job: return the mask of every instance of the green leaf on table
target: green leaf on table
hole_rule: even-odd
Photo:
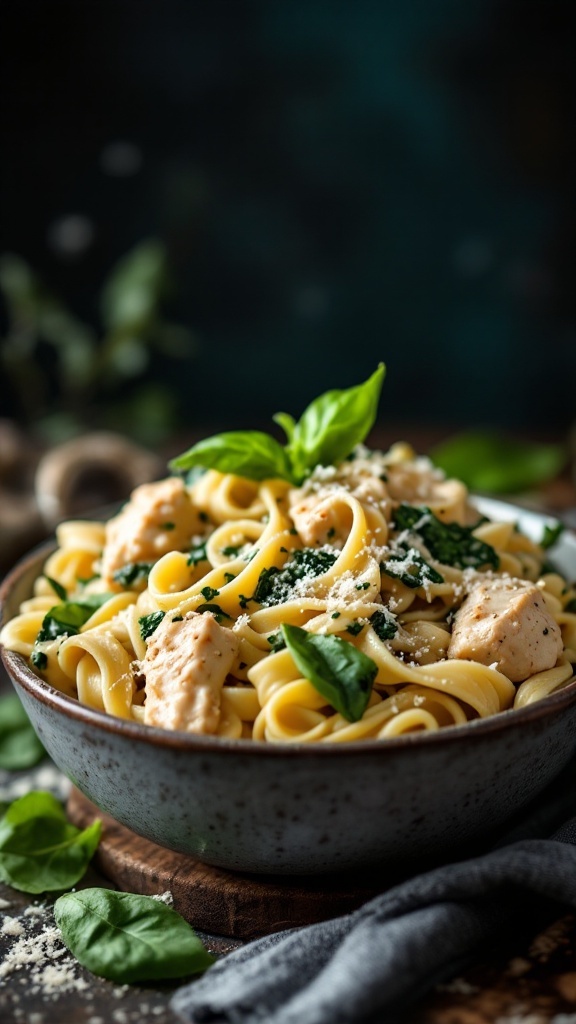
[[[120,984],[157,981],[185,977],[205,971],[214,961],[188,923],[174,910],[152,897],[97,888],[91,888],[63,895],[57,899],[54,908],[55,918],[65,943],[79,962],[93,973]]]
[[[10,770],[19,770],[31,767],[37,764],[46,754],[43,746],[36,734],[21,702],[17,695],[13,694],[0,699],[0,768]]]
[[[347,721],[354,722],[361,719],[369,700],[374,680],[377,674],[377,666],[375,662],[348,642],[335,635],[312,634],[297,626],[282,624],[281,631],[287,647],[299,671],[317,690]]]
[[[434,463],[449,476],[460,479],[472,490],[491,493],[512,493],[538,486],[552,479],[562,470],[567,458],[566,448],[558,444],[531,443],[489,432],[469,432],[455,436],[436,447],[430,454]]]
[[[101,831],[101,823],[98,819],[82,831],[68,822],[63,807],[53,794],[37,790],[11,803],[0,820],[0,879],[18,890],[34,894],[71,888],[82,878],[99,842]]]

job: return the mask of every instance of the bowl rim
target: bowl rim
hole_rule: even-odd
[[[111,715],[106,712],[83,704],[53,687],[32,670],[23,655],[9,650],[0,644],[0,654],[7,672],[16,690],[20,687],[34,699],[55,711],[78,721],[81,725],[90,726],[155,747],[209,754],[236,755],[240,753],[276,758],[280,757],[299,758],[358,756],[379,752],[379,756],[386,756],[386,751],[410,750],[464,742],[467,737],[497,734],[512,727],[552,716],[576,703],[576,678],[541,700],[521,708],[510,708],[491,716],[472,720],[462,725],[447,726],[439,729],[405,734],[384,740],[360,740],[343,743],[311,743],[299,741],[280,743],[220,737],[167,730]],[[35,547],[16,563],[0,584],[0,626],[8,596],[23,576],[38,562],[54,549],[55,543],[53,538]],[[558,521],[559,517],[495,499],[487,499],[492,504],[519,511],[543,522]],[[565,532],[576,545],[576,531],[566,524]]]

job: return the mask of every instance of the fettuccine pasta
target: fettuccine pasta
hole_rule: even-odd
[[[282,479],[251,480],[210,469],[190,483],[178,476],[137,488],[128,504],[108,523],[67,521],[57,529],[57,546],[18,615],[4,627],[0,639],[8,649],[21,653],[50,685],[91,707],[152,726],[265,742],[346,743],[461,725],[535,702],[573,681],[576,658],[576,590],[546,562],[545,550],[510,523],[485,521],[473,507],[464,483],[448,479],[406,445],[397,445],[385,454],[359,447],[338,466],[318,467],[299,488]],[[333,666],[345,658],[343,673]]]

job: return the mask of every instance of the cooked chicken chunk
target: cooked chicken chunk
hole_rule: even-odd
[[[338,524],[338,519],[334,502],[328,498],[327,492],[315,494],[311,494],[301,500],[290,508],[290,514],[296,528],[305,546],[311,547],[326,544],[335,534]]]
[[[309,492],[306,486],[290,492],[290,515],[301,538],[306,546],[318,546],[331,542],[336,534],[345,528],[348,516],[334,500],[334,494],[338,492],[338,486],[345,484],[351,495],[366,504],[379,507],[383,512],[390,504],[385,483],[373,473],[361,472],[353,474],[346,466],[334,474],[334,484]]]
[[[114,586],[113,572],[128,564],[139,562],[153,562],[168,551],[187,549],[192,535],[201,532],[202,526],[199,516],[181,479],[173,477],[158,482],[142,485],[133,491],[131,498],[118,515],[109,521],[106,528],[106,541],[102,561],[102,574],[109,586]]]
[[[523,681],[533,674],[553,667],[563,648],[560,628],[549,612],[539,588],[528,582],[512,578],[494,578],[475,585],[455,616],[451,640],[448,649],[448,658],[473,660],[488,666],[493,665],[513,682]]]
[[[146,655],[139,667],[146,678],[146,697],[144,721],[149,725],[195,733],[213,734],[217,731],[220,719],[221,692],[225,679],[235,660],[239,645],[237,637],[230,629],[220,626],[211,614],[190,612],[180,619],[175,613],[168,612],[149,640]]]

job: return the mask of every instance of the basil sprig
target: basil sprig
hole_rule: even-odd
[[[188,923],[174,910],[152,897],[97,888],[93,888],[64,894],[57,899],[54,908],[55,918],[65,943],[79,962],[95,974],[120,984],[156,981],[184,977],[205,971],[214,961]]]
[[[31,767],[38,763],[45,755],[44,747],[38,738],[18,697],[14,694],[5,697],[0,700],[0,769],[17,770]]]
[[[82,832],[67,821],[63,807],[53,795],[47,792],[37,790],[11,803],[0,820],[0,879],[18,890],[35,894],[66,889],[75,885],[83,876],[99,842],[102,824],[97,820]]]
[[[281,632],[298,670],[315,688],[347,721],[354,722],[361,719],[368,703],[374,680],[377,674],[377,666],[375,662],[348,642],[335,635],[312,634],[297,626],[282,624]]]
[[[299,485],[313,470],[315,466],[335,464],[349,455],[355,446],[364,440],[375,422],[385,368],[382,362],[367,381],[350,389],[328,391],[309,404],[298,422],[287,413],[278,413],[273,417],[287,435],[288,443],[283,446],[271,436],[259,431],[235,431],[222,433],[201,441],[169,463],[173,471],[186,472],[196,465],[234,474],[258,481],[269,478],[280,478]]]

